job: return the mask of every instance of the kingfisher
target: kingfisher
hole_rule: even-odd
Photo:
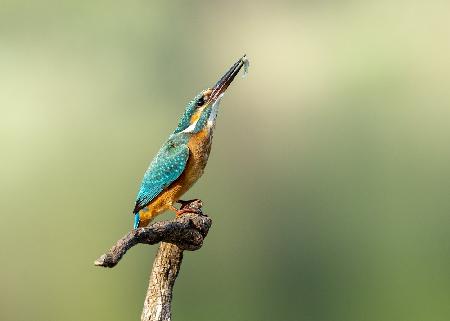
[[[206,166],[211,149],[213,134],[220,102],[225,92],[243,66],[246,74],[249,62],[245,54],[226,72],[212,88],[207,88],[194,97],[186,106],[183,114],[179,120],[177,127],[162,146],[150,164],[144,175],[135,203],[134,212],[134,228],[147,226],[156,216],[168,210],[174,211],[178,217],[188,210],[178,210],[175,206],[175,202],[184,203],[180,199],[195,183],[202,175]]]

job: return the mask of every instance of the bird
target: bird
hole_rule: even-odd
[[[247,58],[244,54],[217,82],[213,87],[203,90],[198,94],[186,105],[185,110],[179,120],[178,125],[154,157],[144,175],[137,195],[133,212],[134,216],[133,228],[145,227],[158,215],[168,210],[175,212],[177,217],[188,211],[193,211],[193,209],[178,209],[174,206],[177,202],[184,204],[180,199],[196,182],[203,175],[209,156],[220,102],[225,92],[243,66],[246,75],[249,63]]]

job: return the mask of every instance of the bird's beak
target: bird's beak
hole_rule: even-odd
[[[215,85],[212,89],[209,100],[209,103],[214,103],[226,90],[240,70],[244,65],[248,65],[248,61],[246,55],[245,55],[239,59],[220,79]],[[247,66],[243,69],[246,70]]]

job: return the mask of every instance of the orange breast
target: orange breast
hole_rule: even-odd
[[[183,173],[180,177],[174,184],[180,184],[182,187],[177,195],[178,199],[201,177],[203,173],[207,163],[211,148],[212,136],[212,132],[207,128],[192,136],[188,144],[190,152],[188,161],[186,167]]]

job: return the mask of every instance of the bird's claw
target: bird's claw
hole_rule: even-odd
[[[186,213],[193,213],[201,215],[203,215],[203,213],[201,209],[181,209],[176,212],[176,216],[179,217]]]
[[[201,215],[203,215],[201,208],[203,205],[202,201],[199,199],[194,199],[186,201],[182,200],[178,200],[177,203],[181,204],[181,205],[180,209],[176,212],[176,216],[178,217],[186,213],[195,213]]]

